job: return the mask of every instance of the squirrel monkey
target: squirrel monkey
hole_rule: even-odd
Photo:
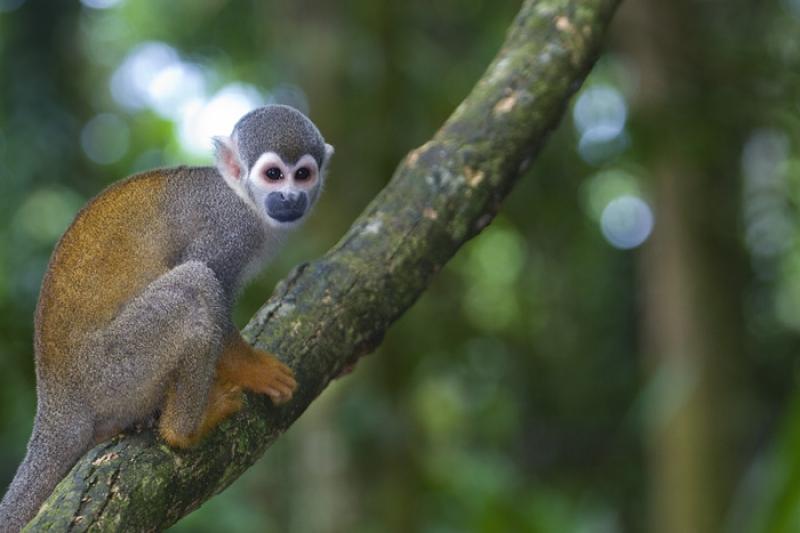
[[[43,281],[35,318],[35,350],[37,385],[37,411],[27,453],[0,506],[0,531],[18,531],[30,520],[67,470],[93,445],[160,411],[158,431],[167,444],[181,449],[192,445],[214,426],[241,407],[243,389],[268,394],[276,405],[290,399],[297,384],[290,369],[271,355],[247,345],[230,319],[238,289],[274,254],[289,232],[304,219],[318,199],[332,149],[311,121],[292,107],[273,105],[253,110],[238,121],[230,137],[215,137],[216,167],[181,167],[149,171],[116,183],[91,201],[80,211],[55,248]]]

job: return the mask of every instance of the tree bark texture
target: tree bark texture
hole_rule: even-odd
[[[408,154],[389,182],[340,241],[322,259],[297,267],[276,289],[275,294],[254,317],[243,333],[251,343],[281,356],[295,371],[300,387],[290,403],[276,408],[264,397],[248,396],[245,408],[223,424],[196,448],[186,452],[170,449],[149,431],[117,437],[90,450],[61,482],[25,531],[157,531],[169,526],[233,482],[287,429],[341,370],[377,347],[389,326],[416,301],[432,278],[463,244],[490,223],[508,191],[531,162],[594,63],[604,32],[619,0],[527,0],[510,28],[504,45],[474,89],[430,141]]]

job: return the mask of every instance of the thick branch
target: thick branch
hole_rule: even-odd
[[[296,268],[246,328],[246,337],[262,348],[282,355],[296,372],[300,387],[291,403],[276,409],[263,397],[248,396],[246,407],[196,449],[186,452],[171,450],[147,431],[114,439],[87,452],[58,487],[27,530],[159,530],[165,528],[229,485],[262,455],[267,447],[297,419],[341,369],[377,347],[388,327],[419,297],[433,277],[464,243],[491,222],[501,202],[558,121],[570,97],[580,85],[594,61],[603,32],[619,0],[527,0],[511,27],[505,44],[478,84],[432,140],[409,154],[386,187],[356,221],[340,242],[320,260]]]

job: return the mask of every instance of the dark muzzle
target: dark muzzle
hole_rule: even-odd
[[[307,208],[308,202],[307,196],[305,192],[295,193],[271,192],[266,199],[266,207],[268,215],[272,218],[280,222],[291,222],[296,220],[303,216]]]

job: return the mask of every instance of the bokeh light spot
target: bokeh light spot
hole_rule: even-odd
[[[627,118],[627,105],[621,92],[613,87],[606,85],[594,85],[584,90],[579,96],[573,109],[573,118],[574,124],[580,135],[578,149],[581,156],[587,163],[598,164],[617,155],[626,149],[629,143],[628,137],[623,134]]]
[[[630,139],[624,131],[621,133],[606,125],[603,125],[587,129],[581,136],[578,145],[578,150],[579,154],[584,161],[592,165],[598,166],[605,162],[622,153],[627,149],[630,144]]]
[[[773,258],[786,251],[791,243],[795,225],[788,197],[790,190],[787,174],[789,165],[790,142],[786,133],[776,129],[757,129],[750,135],[742,150],[741,165],[743,176],[743,206],[745,229],[745,243],[754,256],[754,264],[759,275],[765,273],[761,259]]]
[[[106,9],[114,7],[122,3],[123,0],[81,0],[81,3],[85,6],[94,9]]]
[[[640,186],[636,177],[624,170],[616,168],[599,172],[591,176],[581,187],[583,206],[590,218],[597,222],[601,220],[602,214],[608,204],[616,198],[625,195],[640,196]]]
[[[607,138],[621,133],[625,125],[627,117],[627,106],[621,92],[609,85],[596,85],[588,88],[581,93],[576,102],[573,112],[573,118],[576,128],[582,134],[591,129],[601,127],[606,131],[605,136]]]
[[[181,61],[174,48],[162,42],[145,42],[134,48],[126,57],[111,77],[110,86],[112,95],[116,101],[126,108],[135,110],[145,108],[150,102],[150,89],[153,82],[163,70]]]
[[[183,149],[190,153],[199,154],[207,153],[211,148],[212,137],[216,135],[228,135],[236,123],[243,115],[262,104],[264,100],[260,93],[252,86],[244,84],[231,84],[224,87],[208,101],[197,99],[186,106],[179,125],[179,140]]]
[[[88,157],[96,163],[105,165],[117,162],[125,155],[129,148],[130,134],[127,124],[116,115],[106,113],[95,116],[85,125],[81,133],[81,144]]]
[[[523,268],[524,254],[524,241],[517,231],[507,228],[499,228],[495,231],[487,232],[483,237],[474,257],[477,269],[476,275],[494,284],[513,284],[518,278]]]
[[[463,302],[465,315],[478,328],[490,331],[501,330],[512,325],[520,315],[520,303],[516,288],[516,283],[523,270],[525,257],[525,242],[519,233],[512,228],[500,226],[491,226],[471,247],[467,256],[463,271],[467,287]]]
[[[795,224],[792,219],[792,215],[783,209],[778,209],[762,213],[748,222],[745,229],[745,240],[750,251],[757,256],[769,257],[778,255],[786,251],[792,242],[792,238],[795,230]]]
[[[14,224],[16,228],[32,240],[45,245],[50,245],[57,240],[66,229],[84,201],[79,195],[69,189],[59,188],[38,189],[27,197],[17,211],[14,218]]]
[[[601,229],[604,236],[611,245],[620,249],[631,249],[639,246],[648,238],[652,231],[654,219],[652,211],[647,203],[639,197],[627,195],[616,198],[607,204],[601,215]]]
[[[796,16],[800,18],[800,0],[784,0],[784,4],[791,13]]]
[[[199,66],[178,61],[160,70],[151,80],[147,88],[147,94],[149,105],[160,115],[174,120],[178,118],[189,103],[205,96],[206,88],[205,79],[202,71]]]
[[[13,11],[17,9],[24,4],[26,0],[0,0],[0,13],[5,13]]]
[[[755,131],[747,140],[742,151],[741,167],[745,177],[745,193],[749,194],[758,190],[769,189],[780,191],[784,188],[782,171],[788,157],[790,147],[787,135],[781,131],[769,129],[761,129]]]

